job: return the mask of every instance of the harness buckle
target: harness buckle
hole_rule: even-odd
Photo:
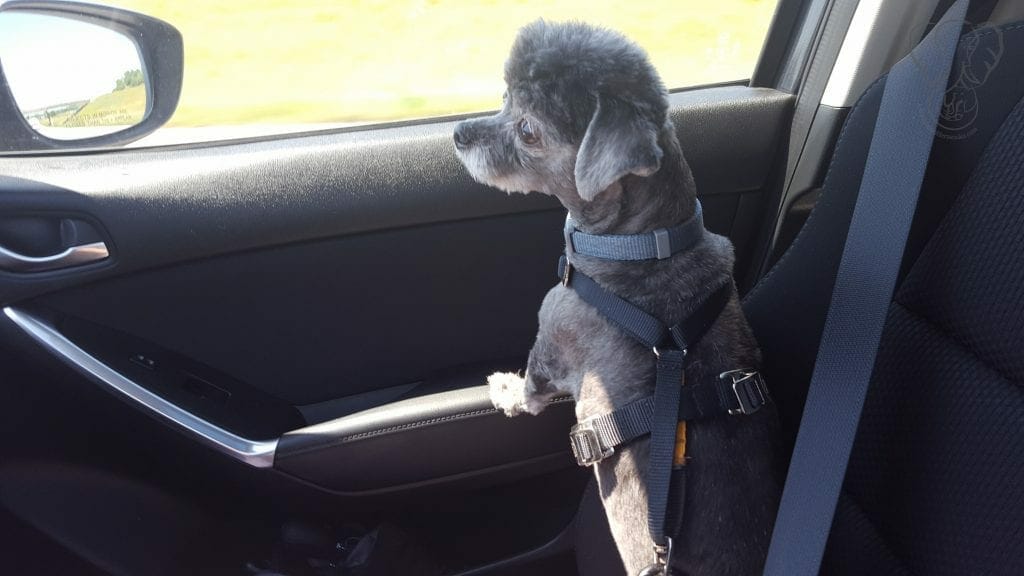
[[[571,217],[571,214],[567,213],[563,231],[564,238],[567,255],[575,252],[572,236],[576,229],[575,224]]]
[[[602,447],[597,431],[593,428],[592,420],[574,425],[570,432],[570,443],[573,454],[579,466],[586,467],[600,462],[614,453],[614,447],[606,448]]]
[[[667,229],[662,228],[653,231],[653,235],[655,242],[656,258],[659,260],[667,259],[672,257],[672,252],[670,235]]]
[[[654,563],[641,570],[638,576],[669,576],[671,570],[672,548],[672,539],[669,537],[665,537],[665,545],[654,544],[654,552],[655,558]]]
[[[728,410],[729,415],[751,415],[770,402],[771,398],[764,380],[759,372],[748,369],[739,369],[722,373],[719,377],[722,380],[731,379],[731,388],[737,400],[738,408]]]
[[[559,258],[559,265],[558,274],[562,286],[568,287],[572,280],[573,267],[566,256],[564,255]]]

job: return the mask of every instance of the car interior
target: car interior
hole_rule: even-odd
[[[522,369],[537,329],[537,311],[563,247],[564,209],[551,197],[502,193],[474,182],[455,158],[451,135],[458,116],[219,142],[131,148],[55,142],[12,127],[11,99],[0,68],[0,551],[0,573],[111,575],[204,574],[623,575],[590,470],[576,466],[566,435],[576,419],[571,398],[557,398],[542,415],[508,418],[490,404],[486,375]],[[974,0],[957,53],[943,108],[820,574],[1024,575],[1024,63],[1024,4],[1016,0]],[[944,0],[780,0],[756,70],[748,81],[670,92],[671,117],[694,175],[707,228],[732,240],[736,256],[735,279],[764,358],[762,370],[780,414],[787,447],[795,442],[839,267],[886,85],[886,75],[953,2]],[[174,44],[175,34],[153,22],[101,12],[108,18],[152,41]],[[16,0],[0,4],[4,10],[75,9],[76,3]],[[146,48],[142,56],[167,69],[169,92],[176,90],[172,53]],[[154,103],[155,122],[167,121],[177,96]]]

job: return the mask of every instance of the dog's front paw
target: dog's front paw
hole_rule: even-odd
[[[502,411],[509,417],[515,416],[527,411],[526,384],[526,379],[514,373],[494,373],[488,377],[490,397],[495,408]]]

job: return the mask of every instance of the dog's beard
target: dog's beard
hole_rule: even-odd
[[[514,171],[504,171],[497,168],[484,147],[474,146],[464,150],[456,150],[457,156],[474,180],[483,184],[497,188],[508,193],[528,193],[535,188],[527,177],[521,173]]]

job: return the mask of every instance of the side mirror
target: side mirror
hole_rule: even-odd
[[[182,37],[174,27],[158,19],[117,8],[59,0],[0,0],[0,152],[121,146],[148,135],[168,121],[177,106],[182,83],[183,61]]]

